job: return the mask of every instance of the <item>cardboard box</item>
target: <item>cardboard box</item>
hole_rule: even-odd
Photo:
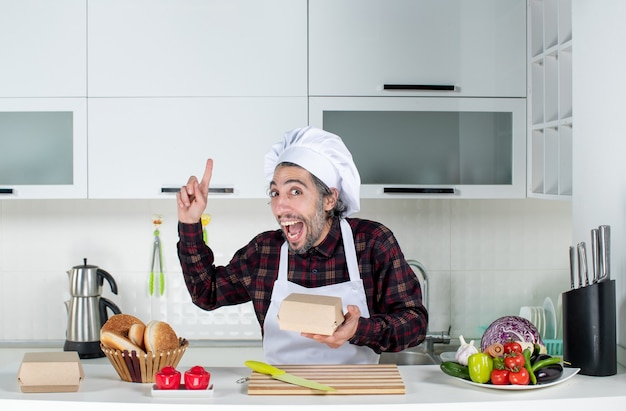
[[[295,331],[325,335],[332,335],[337,327],[343,323],[344,319],[342,308],[342,301],[340,297],[336,297],[306,294],[292,293],[282,301],[278,315],[279,326],[281,330]]]
[[[29,393],[56,392],[73,392],[78,391],[80,383],[84,378],[84,372],[77,352],[73,351],[66,352],[35,352],[25,353],[17,377],[18,383],[22,392]]]

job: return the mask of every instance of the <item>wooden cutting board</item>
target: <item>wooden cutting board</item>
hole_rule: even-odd
[[[399,394],[405,394],[405,386],[396,364],[378,364],[376,365],[287,365],[279,367],[288,373],[328,385],[337,390],[328,392],[316,390],[291,384],[275,379],[270,376],[256,372],[251,373],[248,388],[248,395],[363,395],[376,394],[380,395]]]

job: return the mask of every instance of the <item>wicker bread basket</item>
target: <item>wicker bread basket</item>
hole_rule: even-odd
[[[139,353],[135,351],[130,352],[126,350],[122,351],[114,349],[108,348],[101,344],[101,348],[117,372],[121,379],[128,382],[145,383],[150,383],[154,382],[154,374],[167,366],[176,367],[190,343],[186,340],[179,337],[179,347],[174,350],[170,351]]]

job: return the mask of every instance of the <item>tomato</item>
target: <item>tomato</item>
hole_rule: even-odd
[[[506,369],[494,369],[491,374],[491,383],[494,385],[508,385],[510,384],[509,377],[510,371]]]
[[[513,341],[509,341],[503,345],[505,355],[513,352],[522,353],[522,345],[517,342]]]
[[[207,389],[209,384],[210,378],[210,373],[200,366],[195,366],[188,370],[184,372],[184,377],[185,387],[190,390],[202,390]]]
[[[517,372],[513,371],[509,372],[509,380],[511,384],[516,385],[528,385],[530,380],[530,377],[528,371],[524,368],[520,368]]]
[[[155,383],[158,389],[163,390],[175,390],[179,388],[181,380],[181,373],[174,368],[175,367],[167,366],[155,373]]]
[[[468,356],[468,366],[470,378],[473,382],[480,383],[487,383],[490,379],[493,368],[493,360],[491,356],[485,353],[476,353]]]
[[[516,370],[524,367],[525,361],[524,355],[520,353],[513,352],[504,356],[504,363],[506,368],[510,370]]]

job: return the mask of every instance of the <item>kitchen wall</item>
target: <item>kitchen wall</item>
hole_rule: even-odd
[[[618,362],[626,366],[626,260],[625,255],[626,241],[626,164],[623,159],[626,148],[623,119],[626,107],[624,70],[626,66],[626,28],[623,23],[623,17],[626,12],[626,3],[619,0],[608,0],[601,2],[586,0],[573,0],[572,5],[572,29],[575,34],[575,51],[573,59],[573,100],[575,117],[573,155],[573,174],[574,188],[572,200],[573,242],[588,240],[590,229],[600,224],[611,224],[612,247],[612,264],[611,277],[616,283]],[[599,83],[610,87],[598,87]]]
[[[175,247],[177,239],[174,197],[162,200],[0,200],[0,344],[24,340],[64,340],[67,316],[63,302],[69,298],[67,271],[88,257],[88,262],[108,271],[116,280],[120,292],[115,296],[107,288],[104,294],[126,312],[146,320],[161,319],[170,322],[181,335],[189,339],[233,340],[231,339],[259,339],[258,325],[249,305],[229,307],[211,313],[202,311],[191,304],[182,280]],[[364,200],[358,216],[381,221],[394,231],[407,258],[419,260],[428,269],[431,319],[430,328],[434,331],[451,329],[451,335],[479,336],[481,328],[500,316],[518,314],[520,305],[541,305],[547,296],[556,303],[561,292],[569,288],[567,248],[572,241],[571,202],[525,199],[521,200]],[[276,227],[266,200],[220,200],[210,201],[208,210],[212,216],[208,229],[210,243],[216,253],[218,263],[226,263],[232,254],[258,232]],[[166,290],[164,296],[149,296],[148,283],[153,234],[152,214],[162,214],[161,237],[166,275]]]

